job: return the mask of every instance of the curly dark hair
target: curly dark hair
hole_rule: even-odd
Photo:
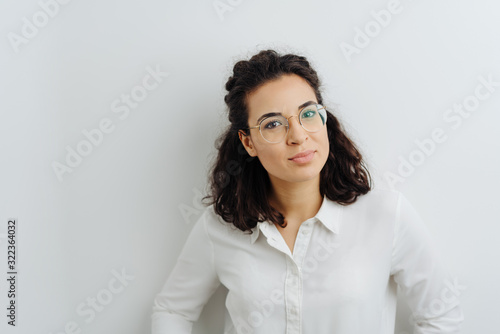
[[[275,50],[263,50],[246,60],[237,61],[233,68],[233,73],[226,82],[225,87],[228,92],[224,98],[229,111],[228,117],[230,124],[215,142],[218,153],[216,160],[209,171],[209,193],[201,200],[210,199],[206,206],[214,204],[214,211],[227,222],[233,224],[242,231],[250,230],[261,220],[279,224],[282,228],[286,226],[285,217],[269,203],[268,196],[271,185],[268,173],[262,165],[258,158],[250,156],[239,139],[238,130],[249,134],[247,99],[248,95],[267,82],[278,79],[284,75],[295,74],[305,79],[314,91],[319,104],[323,103],[319,89],[320,82],[316,72],[305,57],[292,54],[279,55]],[[330,146],[330,152],[326,163],[320,173],[320,195],[343,205],[353,204],[359,196],[365,194],[371,189],[371,176],[360,153],[353,142],[349,139],[340,123],[332,113],[327,111],[327,129]]]

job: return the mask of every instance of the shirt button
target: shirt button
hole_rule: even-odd
[[[304,229],[303,231],[302,229],[302,234],[306,235],[310,232],[309,231],[308,229]]]

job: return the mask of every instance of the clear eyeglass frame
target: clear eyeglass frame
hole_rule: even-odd
[[[318,113],[320,110],[324,110],[324,112],[319,114],[324,118],[323,127],[326,123],[327,118],[326,111],[326,106],[316,103],[312,104],[306,106],[302,108],[298,115],[293,115],[287,118],[280,116],[286,121],[285,128],[286,126],[286,131],[283,136],[279,141],[270,141],[266,139],[262,133],[261,126],[267,119],[272,118],[278,116],[273,116],[267,117],[261,120],[258,125],[246,128],[246,129],[250,130],[251,129],[258,128],[261,135],[264,140],[270,143],[279,143],[283,141],[286,137],[288,133],[289,129],[289,124],[288,120],[292,117],[298,116],[299,122],[304,130],[311,133],[317,132],[322,129],[319,129],[315,131],[311,131],[305,128],[301,120],[301,116],[303,112],[308,110],[312,105],[316,106]]]

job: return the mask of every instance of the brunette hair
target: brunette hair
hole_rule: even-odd
[[[242,231],[250,230],[261,220],[279,224],[282,228],[286,226],[285,217],[269,203],[268,196],[271,185],[268,174],[257,157],[250,157],[239,139],[238,133],[239,129],[248,135],[248,119],[247,96],[265,83],[279,78],[284,75],[296,74],[305,79],[314,91],[319,104],[323,103],[320,91],[320,82],[317,74],[305,57],[292,54],[279,55],[275,50],[262,50],[248,60],[237,61],[233,68],[233,73],[226,82],[225,87],[228,92],[224,98],[229,112],[228,117],[230,124],[218,138],[216,144],[218,155],[209,172],[209,193],[201,200],[210,199],[209,205],[214,204],[214,211],[227,222],[233,224]],[[320,173],[320,195],[345,206],[354,203],[358,196],[365,194],[371,189],[371,178],[360,153],[353,142],[349,139],[340,123],[332,113],[328,111],[326,123],[330,147],[328,159]]]

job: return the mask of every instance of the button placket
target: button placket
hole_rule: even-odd
[[[287,274],[285,288],[285,302],[287,321],[287,334],[301,334],[301,318],[300,311],[302,291],[301,290],[301,279],[300,281],[301,272],[299,268],[295,262],[292,258],[287,258]]]
[[[306,221],[299,229],[294,248],[293,255],[290,251],[284,240],[275,226],[262,226],[264,234],[266,235],[268,244],[286,254],[287,269],[285,281],[285,287],[284,296],[287,321],[287,334],[302,334],[301,317],[302,285],[302,271],[301,267],[310,242],[313,227],[311,221]]]
[[[313,228],[312,222],[307,221],[302,224],[300,228],[300,232],[298,233],[296,242],[297,244],[297,251],[293,255],[295,261],[298,265],[301,268],[309,245],[312,233],[310,232]]]

